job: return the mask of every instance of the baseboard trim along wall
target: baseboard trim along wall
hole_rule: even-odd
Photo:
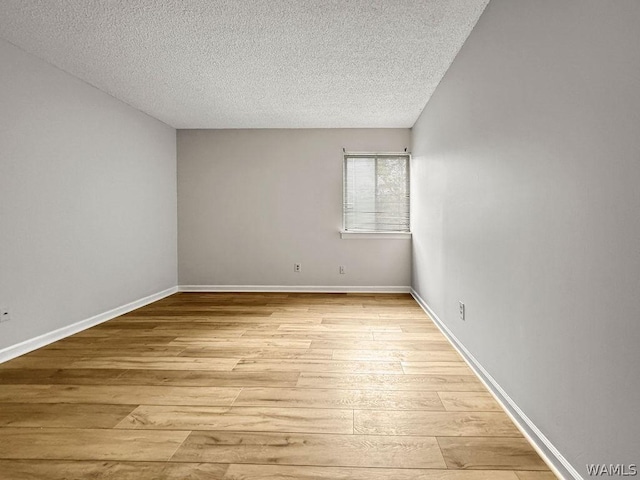
[[[584,480],[583,478],[518,406],[515,402],[448,328],[423,299],[418,294],[412,287],[411,294],[417,302],[432,319],[436,325],[447,338],[469,366],[474,371],[481,381],[506,412],[521,432],[530,442],[555,474],[562,479]]]
[[[102,313],[61,328],[11,346],[5,348],[0,351],[0,363],[7,361],[67,337],[114,318],[137,309],[173,294],[178,291],[178,287],[173,287],[164,290]]]
[[[177,291],[184,292],[253,292],[258,293],[275,292],[288,293],[303,292],[326,293],[411,293],[411,287],[407,286],[321,286],[299,285],[180,285]]]

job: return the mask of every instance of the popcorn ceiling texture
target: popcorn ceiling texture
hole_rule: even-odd
[[[144,112],[176,128],[274,128],[411,127],[490,0],[74,0],[3,0],[0,4],[0,37],[5,39]]]

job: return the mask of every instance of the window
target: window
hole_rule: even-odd
[[[344,158],[343,197],[343,233],[409,233],[409,174],[410,154],[351,154],[345,153]]]

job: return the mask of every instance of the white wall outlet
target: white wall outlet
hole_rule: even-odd
[[[0,307],[0,322],[5,322],[10,321],[10,314],[7,308],[5,307]]]
[[[342,274],[346,274],[346,267],[341,265],[340,267],[339,265],[339,273]]]
[[[297,273],[301,272],[301,264],[299,263],[295,263],[294,266],[294,272],[298,272]]]
[[[459,315],[461,320],[466,320],[465,315],[465,305],[463,302],[459,302]]]

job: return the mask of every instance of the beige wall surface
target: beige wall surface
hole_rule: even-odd
[[[640,381],[640,49],[640,3],[636,0],[544,0],[492,0],[414,127],[413,132],[413,285],[416,290],[550,441],[586,479],[586,463],[637,464],[640,458]],[[466,321],[459,320],[458,301],[466,303]]]
[[[4,41],[0,41],[0,246],[0,306],[10,309],[11,322],[0,323],[0,349],[4,348],[69,325],[176,285],[176,175],[175,130]]]
[[[338,286],[409,286],[411,241],[386,239],[341,239],[339,234],[342,224],[342,162],[343,146],[348,151],[403,151],[410,143],[410,129],[301,129],[297,130],[178,130],[179,284],[184,285]],[[302,272],[296,273],[293,269],[294,263],[302,263]],[[339,274],[339,265],[347,266],[347,274]]]

